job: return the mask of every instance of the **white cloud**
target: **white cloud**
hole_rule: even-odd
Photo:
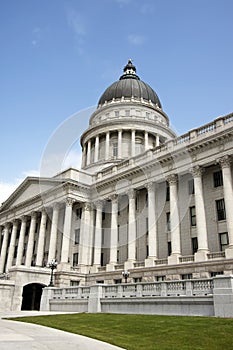
[[[82,15],[74,10],[73,9],[69,9],[67,12],[67,15],[68,23],[71,28],[78,36],[82,36],[86,35],[86,24],[83,15]]]
[[[129,36],[128,34],[128,40],[130,44],[138,46],[138,45],[142,45],[145,41],[145,37],[141,35],[134,34],[130,34]]]

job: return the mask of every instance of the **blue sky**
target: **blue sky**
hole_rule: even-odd
[[[40,161],[47,144],[54,132],[67,118],[81,110],[96,105],[100,96],[106,88],[122,74],[122,70],[128,59],[132,58],[141,79],[151,85],[157,93],[172,125],[179,135],[191,129],[207,123],[220,115],[224,115],[233,111],[233,23],[232,19],[233,7],[233,0],[85,0],[0,0],[0,41],[1,45],[0,66],[0,114],[1,118],[0,159],[0,202],[29,174],[39,174]],[[77,134],[81,134],[88,124],[88,113],[81,113]]]

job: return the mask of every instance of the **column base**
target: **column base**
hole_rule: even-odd
[[[108,263],[110,264],[106,264],[106,272],[115,271],[115,267],[116,263]]]
[[[233,247],[232,246],[225,249],[225,257],[228,259],[232,259],[233,257]]]
[[[207,254],[210,252],[207,250],[199,250],[201,251],[197,251],[194,255],[194,261],[197,262],[203,261],[207,261],[208,259]]]
[[[156,257],[149,257],[145,259],[145,267],[151,267],[155,266],[155,263]]]
[[[170,256],[168,256],[168,265],[176,265],[180,263],[179,258],[182,256],[179,254],[173,254]]]
[[[132,260],[130,261],[126,261],[124,264],[124,270],[133,269],[134,267],[134,262],[136,261]]]

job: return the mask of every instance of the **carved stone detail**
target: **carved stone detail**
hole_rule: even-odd
[[[178,180],[178,178],[177,174],[172,174],[166,177],[166,181],[170,184],[168,185],[173,185],[177,184]]]
[[[220,164],[221,168],[226,168],[230,167],[231,162],[231,158],[227,155],[217,160],[217,164],[218,163]]]
[[[204,168],[203,168],[200,166],[195,166],[190,170],[191,172],[193,177],[201,177],[205,171]]]

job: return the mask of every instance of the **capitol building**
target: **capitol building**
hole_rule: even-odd
[[[219,117],[208,123],[179,136],[170,127],[169,118],[164,111],[159,98],[153,88],[139,78],[133,63],[129,59],[120,78],[106,89],[100,98],[96,109],[90,117],[88,127],[81,136],[82,162],[81,169],[70,168],[50,177],[28,177],[0,207],[0,296],[5,302],[0,306],[0,310],[22,310],[39,309],[43,288],[49,284],[51,271],[47,264],[56,258],[57,266],[54,272],[54,286],[60,288],[101,284],[116,285],[124,283],[127,274],[127,283],[136,283],[209,279],[219,275],[228,276],[233,275],[233,197],[232,174],[233,138],[233,114]]]

